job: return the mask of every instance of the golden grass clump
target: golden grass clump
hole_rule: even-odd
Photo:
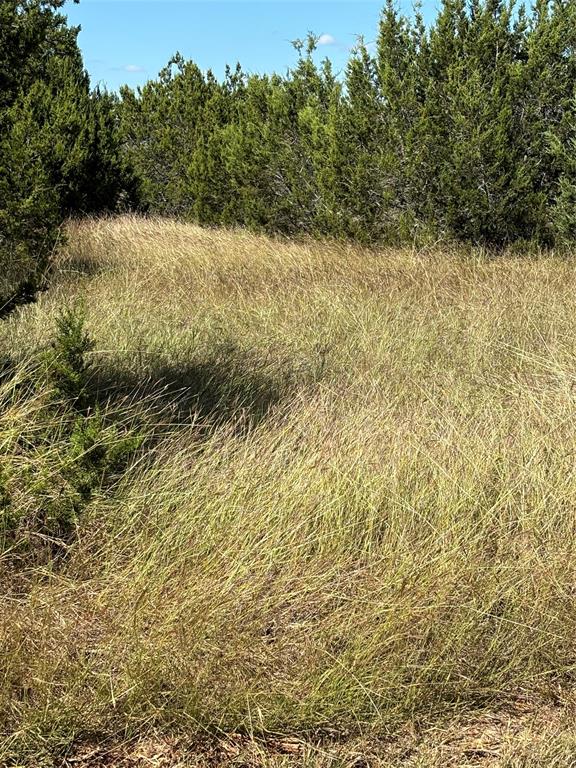
[[[67,560],[56,568],[32,569],[22,577],[5,568],[6,590],[0,613],[0,699],[6,756],[36,741],[62,744],[88,733],[129,736],[150,729],[289,734],[395,734],[408,722],[426,723],[522,702],[568,702],[576,663],[576,418],[576,265],[567,259],[443,251],[371,250],[333,243],[293,242],[160,220],[124,217],[70,224],[68,245],[57,258],[53,288],[1,324],[0,349],[24,357],[45,342],[61,304],[82,296],[94,340],[93,389],[102,409],[141,409],[154,436],[111,493],[97,494],[81,521]],[[0,421],[0,447],[11,428],[5,416]]]

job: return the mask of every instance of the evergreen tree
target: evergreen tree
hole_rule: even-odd
[[[176,54],[161,72],[157,81],[150,81],[136,92],[125,86],[121,91],[121,132],[129,165],[133,167],[141,183],[142,204],[156,212],[172,215],[187,215],[192,209],[189,186],[193,181],[188,170],[192,156],[196,147],[197,135],[206,103],[212,92],[212,87],[195,64],[185,61],[180,54]]]
[[[347,65],[344,96],[339,109],[335,109],[332,116],[334,152],[329,161],[333,174],[339,221],[334,223],[334,232],[362,240],[378,239],[381,235],[386,212],[391,203],[382,169],[383,164],[382,155],[384,141],[383,111],[375,62],[370,56],[363,40],[359,40]]]
[[[135,191],[134,181],[122,157],[112,101],[104,94],[91,94],[77,41],[78,28],[68,28],[65,17],[59,11],[65,0],[3,0],[0,4],[0,306],[21,291],[31,292],[38,285],[59,235],[59,226],[66,215],[115,207],[122,196],[132,197]]]
[[[547,221],[542,227],[544,240],[548,241],[573,239],[576,232],[576,209],[575,205],[576,167],[574,160],[574,145],[576,130],[576,9],[575,3],[558,0],[537,0],[529,27],[526,44],[527,54],[524,75],[523,107],[528,117],[530,130],[527,152],[533,168],[534,185],[542,197],[543,218]]]

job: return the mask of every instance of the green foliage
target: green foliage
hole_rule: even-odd
[[[116,99],[105,93],[91,92],[77,41],[78,29],[68,27],[64,16],[58,12],[65,0],[3,0],[0,4],[0,305],[24,290],[32,292],[40,286],[52,252],[58,240],[60,224],[66,215],[116,208],[134,200],[138,190],[122,153],[116,115]]]
[[[244,75],[239,67],[220,83],[177,55],[159,77],[135,92],[125,87],[120,110],[126,155],[138,172],[147,206],[153,211],[178,215],[208,224],[238,224],[271,231],[350,237],[367,241],[395,242],[433,235],[499,246],[532,240],[546,245],[573,239],[574,175],[573,165],[574,85],[576,78],[576,5],[565,0],[539,0],[529,13],[501,0],[444,0],[434,22],[427,28],[417,8],[412,20],[397,12],[392,0],[383,9],[374,50],[360,40],[349,60],[343,82],[333,75],[328,62],[318,63],[315,36],[295,41],[298,61],[285,77]]]
[[[573,100],[569,113],[569,129],[563,137],[552,134],[549,137],[550,154],[559,170],[556,195],[553,202],[551,217],[551,227],[555,241],[562,245],[568,245],[576,241],[576,99]]]
[[[69,400],[76,408],[84,408],[88,402],[86,392],[91,364],[86,355],[94,349],[94,343],[85,329],[85,310],[80,304],[75,307],[65,307],[56,318],[57,333],[45,360],[49,379],[59,397]]]
[[[95,346],[85,329],[85,316],[82,308],[67,308],[58,316],[54,341],[42,357],[42,364],[27,373],[23,380],[7,379],[0,388],[0,453],[2,460],[0,478],[0,551],[7,548],[21,558],[43,559],[64,553],[73,536],[79,518],[96,495],[107,490],[142,443],[142,435],[119,424],[104,414],[90,398],[87,391],[91,366],[86,356]]]

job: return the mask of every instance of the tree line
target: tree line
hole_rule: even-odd
[[[408,17],[386,0],[374,45],[358,41],[343,73],[335,73],[328,59],[317,64],[315,36],[296,42],[298,62],[283,75],[248,74],[239,66],[228,68],[222,81],[177,54],[157,77],[136,90],[124,87],[118,95],[91,89],[77,43],[77,29],[68,27],[60,10],[65,0],[0,0],[0,267],[5,292],[19,285],[36,282],[56,241],[61,221],[68,215],[132,208],[213,225],[240,225],[264,231],[359,239],[364,242],[397,243],[446,238],[496,246],[528,241],[547,246],[568,245],[576,238],[576,3],[572,0],[536,0],[529,10],[501,0],[444,0],[432,24],[426,25],[418,8]]]
[[[576,119],[576,3],[572,0],[537,0],[530,12],[499,0],[444,0],[435,21],[426,27],[418,9],[411,19],[399,13],[389,0],[382,13],[374,47],[359,40],[341,77],[334,73],[328,60],[315,64],[315,37],[296,42],[300,60],[285,76],[244,74],[240,68],[228,70],[223,83],[177,55],[160,76],[137,91],[123,88],[121,115],[126,151],[142,182],[143,202],[154,212],[183,216],[208,224],[236,224],[276,231],[357,238],[368,241],[399,242],[416,238],[446,237],[498,245],[526,239],[548,244],[572,240],[576,232]]]

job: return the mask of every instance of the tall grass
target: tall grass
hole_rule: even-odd
[[[5,756],[40,742],[56,746],[88,734],[128,736],[148,729],[307,734],[397,733],[405,722],[430,722],[519,701],[567,701],[576,669],[576,419],[576,265],[568,259],[441,251],[374,251],[328,243],[296,243],[157,220],[123,218],[70,224],[68,248],[59,255],[54,288],[1,324],[0,348],[24,358],[46,342],[61,304],[82,295],[94,340],[92,392],[102,408],[140,409],[154,437],[110,492],[95,495],[79,524],[65,562],[16,575],[6,567],[0,618],[0,702]],[[0,421],[0,447],[4,444],[26,413],[5,412]]]

